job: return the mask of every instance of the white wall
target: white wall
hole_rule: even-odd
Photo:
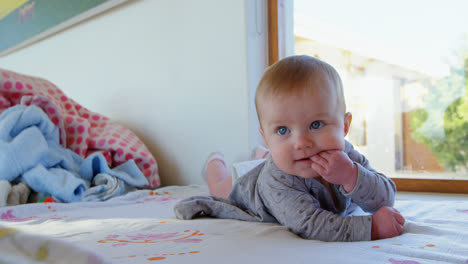
[[[161,180],[164,185],[175,184],[201,183],[200,172],[205,158],[213,150],[224,150],[228,162],[246,159],[259,139],[255,137],[257,126],[252,116],[252,93],[266,64],[265,11],[265,1],[240,0],[135,0],[113,9],[27,47],[0,58],[0,67],[22,73],[43,77],[53,82],[74,100],[93,111],[103,114],[133,130],[147,145],[159,163]],[[260,34],[251,34],[257,25],[260,29]],[[259,7],[261,12],[251,11]],[[251,16],[260,14],[259,19]]]

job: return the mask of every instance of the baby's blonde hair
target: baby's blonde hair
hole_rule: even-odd
[[[287,57],[275,63],[266,69],[256,91],[255,102],[258,118],[260,122],[261,115],[259,107],[260,102],[266,98],[270,97],[296,95],[308,89],[316,88],[314,82],[320,78],[325,78],[336,88],[337,102],[344,114],[346,113],[346,109],[341,78],[335,69],[331,65],[316,58],[304,55]]]

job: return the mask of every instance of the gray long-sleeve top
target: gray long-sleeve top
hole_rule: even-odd
[[[350,216],[351,212],[358,206],[367,212],[373,213],[383,206],[393,206],[396,188],[394,183],[389,178],[373,169],[366,158],[354,149],[350,143],[346,142],[344,151],[358,167],[358,176],[356,185],[353,191],[347,194],[342,186],[330,184],[336,200],[325,186],[315,179],[306,179],[282,172],[275,164],[270,156],[262,163],[237,180],[234,185],[228,199],[212,196],[196,196],[180,201],[174,208],[177,217],[181,219],[189,219],[200,216],[207,216],[251,221],[270,222],[276,222],[287,227],[293,232],[304,238],[326,241],[363,241],[371,239],[372,215]]]

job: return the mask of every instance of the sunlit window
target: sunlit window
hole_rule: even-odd
[[[454,179],[468,179],[468,83],[465,78],[468,68],[468,0],[452,0],[446,1],[434,0],[418,1],[396,0],[391,1],[357,0],[352,1],[336,0],[320,1],[294,0],[294,18],[295,54],[308,54],[325,60],[337,69],[343,80],[348,110],[353,113],[353,123],[347,139],[361,152],[367,156],[373,166],[393,177],[412,177]]]

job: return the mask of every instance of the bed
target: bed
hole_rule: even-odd
[[[468,263],[468,195],[447,195],[397,194],[396,207],[407,219],[404,234],[398,237],[376,241],[345,243],[333,243],[301,239],[278,224],[252,222],[223,219],[201,218],[193,220],[180,220],[175,217],[174,206],[178,201],[191,196],[208,194],[206,185],[162,186],[159,177],[157,160],[139,138],[133,132],[104,116],[87,109],[64,94],[61,90],[48,80],[0,69],[0,263],[144,263],[156,261],[171,263],[389,263],[397,264],[448,263]],[[37,199],[27,201],[10,194],[19,192],[27,187],[31,188]]]
[[[315,241],[301,239],[280,225],[274,224],[221,219],[201,218],[194,220],[177,220],[172,209],[179,200],[194,195],[207,195],[207,187],[198,185],[170,186],[149,190],[139,190],[101,202],[57,203],[36,203],[0,208],[0,262],[13,263],[7,259],[19,259],[33,263],[150,263],[157,260],[166,263],[371,263],[415,264],[421,263],[468,263],[468,195],[434,195],[407,193],[397,194],[396,207],[407,219],[403,235],[389,239],[365,242],[337,243]]]

